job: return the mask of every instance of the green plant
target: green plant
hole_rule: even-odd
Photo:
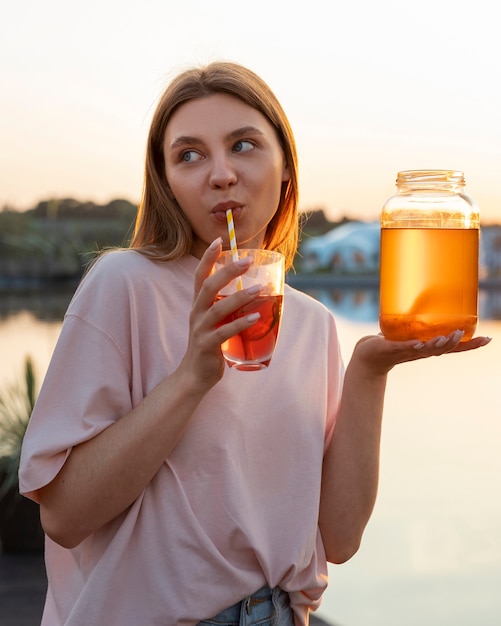
[[[36,383],[32,359],[27,355],[24,366],[24,382],[9,386],[0,396],[0,501],[13,492],[17,492],[19,465],[22,443],[36,399]]]

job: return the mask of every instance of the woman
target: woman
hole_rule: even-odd
[[[309,612],[317,607],[327,582],[327,561],[342,563],[355,554],[374,505],[377,490],[381,420],[387,373],[399,362],[482,347],[489,339],[481,337],[460,344],[461,332],[427,341],[390,342],[378,335],[360,340],[344,373],[333,315],[319,303],[287,286],[279,340],[269,369],[246,374],[225,368],[220,346],[226,339],[257,322],[254,315],[222,325],[227,314],[258,297],[260,291],[244,290],[215,303],[219,288],[248,269],[241,261],[213,273],[214,262],[228,244],[225,210],[232,207],[239,247],[282,250],[290,267],[298,242],[298,178],[294,139],[283,110],[268,86],[251,71],[233,63],[214,63],[205,68],[185,71],[168,86],[154,115],[148,141],[144,189],[131,248],[104,254],[87,273],[71,303],[25,439],[20,478],[22,492],[40,503],[41,518],[47,536],[46,559],[49,583],[43,625],[66,625],[283,624],[307,625]]]

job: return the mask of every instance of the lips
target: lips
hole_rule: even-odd
[[[217,221],[226,222],[226,211],[231,208],[233,217],[234,220],[237,220],[243,209],[242,205],[234,201],[228,201],[219,203],[212,208],[211,213]]]

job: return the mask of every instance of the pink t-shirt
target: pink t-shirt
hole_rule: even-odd
[[[322,457],[333,431],[344,373],[332,314],[320,303],[286,285],[282,325],[276,350],[269,369],[251,373],[226,369],[223,378],[201,401],[181,441],[132,507],[71,550],[46,539],[46,561],[49,585],[42,626],[144,626],[192,625],[221,611],[266,584],[289,591],[297,625],[307,625],[309,610],[317,607],[327,583],[327,564],[318,525]],[[37,490],[52,481],[74,446],[93,437],[129,411],[164,378],[176,369],[186,350],[196,259],[190,256],[168,263],[155,262],[129,249],[105,254],[86,276],[72,299],[24,441],[20,475],[21,492],[37,500]]]

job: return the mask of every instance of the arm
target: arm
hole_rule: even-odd
[[[491,339],[484,337],[478,337],[468,342],[459,343],[463,334],[457,331],[446,337],[437,337],[425,343],[417,341],[397,342],[386,341],[382,336],[364,337],[356,346],[346,372],[339,412],[332,440],[324,459],[319,524],[328,560],[335,563],[341,563],[349,559],[358,550],[364,530],[374,507],[378,485],[380,441],[385,389],[388,372],[397,364],[452,352],[461,352],[485,346]]]
[[[142,403],[98,435],[74,448],[57,476],[38,492],[42,524],[48,536],[65,547],[74,547],[90,534],[116,517],[130,506],[150,482],[183,435],[197,406],[205,395],[223,376],[225,366],[220,347],[223,341],[255,322],[243,318],[222,326],[217,326],[227,314],[257,296],[244,290],[214,304],[215,297],[220,288],[232,278],[244,273],[247,268],[245,264],[232,264],[211,275],[212,267],[221,250],[221,242],[217,239],[203,256],[195,277],[195,290],[193,306],[190,316],[190,329],[187,350],[177,370],[165,379],[143,399]]]

